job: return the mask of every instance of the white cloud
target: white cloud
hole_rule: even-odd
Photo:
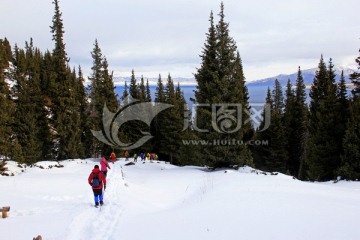
[[[159,73],[170,73],[178,76],[191,77],[200,63],[200,55],[209,25],[208,19],[211,9],[214,13],[216,22],[220,1],[209,0],[205,1],[175,0],[171,1],[157,0],[150,1],[140,0],[127,1],[109,0],[75,0],[60,0],[60,6],[64,20],[66,48],[72,64],[81,64],[85,73],[89,71],[92,63],[90,54],[96,37],[99,41],[100,47],[107,58],[111,69],[120,72],[129,72],[133,69],[140,74],[155,76]],[[224,0],[226,19],[230,24],[230,34],[236,40],[244,65],[244,70],[248,80],[296,71],[298,64],[304,69],[308,67],[316,67],[320,54],[344,65],[352,64],[358,53],[359,41],[358,11],[360,4],[357,0],[322,0],[314,1],[276,0],[272,1],[258,0]],[[35,45],[44,50],[53,48],[49,26],[52,24],[53,6],[50,1],[36,0],[2,0],[0,4],[0,20],[3,37],[7,37],[12,44],[17,43],[21,46],[33,36]]]

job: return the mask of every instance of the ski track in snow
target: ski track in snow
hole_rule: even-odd
[[[79,206],[85,210],[75,217],[70,226],[71,226],[70,232],[67,239],[70,240],[88,240],[111,239],[112,236],[115,229],[119,224],[124,208],[121,203],[121,192],[123,191],[124,181],[121,170],[122,170],[121,165],[115,163],[113,166],[111,163],[111,168],[108,172],[107,177],[107,188],[103,195],[104,197],[104,206],[97,208],[95,208],[93,203]]]

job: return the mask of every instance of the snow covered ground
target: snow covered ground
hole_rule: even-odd
[[[45,239],[100,240],[219,240],[256,239],[359,240],[360,236],[358,222],[360,210],[360,182],[316,183],[302,182],[285,175],[265,175],[250,168],[244,168],[237,170],[222,170],[210,172],[198,167],[177,167],[163,162],[145,163],[139,162],[131,166],[124,166],[126,162],[122,159],[114,164],[108,174],[108,183],[104,198],[105,205],[101,209],[93,207],[93,193],[86,180],[98,159],[86,160],[69,160],[60,162],[64,167],[48,167],[57,164],[52,162],[41,162],[36,165],[44,167],[19,168],[16,163],[9,162],[7,168],[16,175],[12,177],[0,176],[0,206],[11,206],[8,219],[0,219],[0,239],[15,240],[31,239],[40,234]]]

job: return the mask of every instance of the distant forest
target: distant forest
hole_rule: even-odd
[[[106,144],[94,137],[91,130],[103,132],[107,137],[103,122],[111,120],[104,118],[104,105],[113,114],[126,105],[142,103],[165,103],[173,106],[156,115],[149,126],[139,119],[123,123],[115,134],[124,143],[134,143],[147,133],[153,137],[138,148],[129,149],[130,156],[144,152],[154,152],[163,160],[179,165],[191,165],[206,166],[210,169],[224,168],[236,168],[246,165],[267,171],[285,173],[302,180],[324,181],[338,179],[359,180],[360,173],[360,56],[355,59],[359,69],[350,76],[354,87],[351,96],[348,95],[343,74],[337,84],[332,58],[326,61],[321,56],[310,92],[310,103],[306,104],[305,84],[299,66],[296,83],[293,87],[289,80],[285,92],[278,80],[267,93],[262,122],[257,130],[246,117],[251,111],[242,62],[236,43],[230,35],[229,24],[225,19],[223,2],[215,22],[213,12],[209,13],[209,26],[204,45],[200,51],[201,63],[194,76],[197,82],[193,103],[198,105],[194,119],[189,109],[184,108],[185,100],[179,84],[174,83],[170,73],[165,80],[159,75],[154,99],[152,99],[148,81],[143,78],[138,82],[133,69],[130,83],[126,83],[122,96],[117,96],[114,91],[113,74],[109,69],[107,59],[102,53],[99,43],[96,39],[91,54],[93,61],[89,86],[85,86],[81,66],[70,66],[63,38],[65,32],[58,0],[54,0],[54,12],[51,29],[54,48],[44,52],[34,46],[32,39],[25,42],[25,47],[12,46],[7,38],[0,40],[0,175],[4,170],[5,160],[12,160],[30,165],[42,160],[58,160],[107,156],[113,151],[120,157],[126,149]],[[257,145],[253,142],[266,143]],[[145,114],[139,110],[138,114]]]

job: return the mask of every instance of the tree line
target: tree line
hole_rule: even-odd
[[[0,40],[0,158],[11,159],[23,163],[31,164],[43,160],[57,160],[93,157],[108,155],[114,150],[120,154],[123,150],[104,143],[93,137],[91,130],[106,132],[103,122],[112,120],[104,118],[104,105],[112,114],[131,103],[135,98],[137,103],[166,103],[174,106],[157,114],[149,126],[140,121],[129,121],[120,126],[116,134],[123,143],[135,142],[147,132],[153,137],[139,148],[130,150],[134,153],[143,152],[156,152],[161,159],[168,160],[177,165],[198,165],[212,168],[225,167],[253,166],[268,171],[275,171],[290,174],[300,179],[321,180],[335,179],[338,175],[348,179],[358,179],[360,174],[360,129],[359,125],[360,109],[360,75],[357,71],[350,76],[355,86],[351,96],[347,95],[344,76],[342,74],[340,83],[336,83],[333,63],[331,58],[327,65],[322,56],[310,92],[310,105],[306,103],[305,87],[300,67],[295,86],[288,81],[285,92],[279,82],[275,81],[273,89],[268,89],[266,100],[271,122],[267,130],[261,131],[266,124],[265,111],[263,121],[256,130],[247,117],[251,111],[241,57],[234,40],[230,35],[229,24],[225,21],[224,6],[221,2],[218,22],[214,21],[214,14],[210,12],[209,27],[203,49],[200,55],[201,63],[195,74],[197,85],[193,102],[196,107],[196,112],[191,112],[188,108],[179,84],[175,83],[169,73],[165,82],[159,74],[154,100],[151,96],[149,82],[142,77],[138,83],[133,69],[130,82],[126,83],[122,96],[117,96],[114,91],[113,74],[108,68],[109,65],[96,39],[91,54],[93,62],[89,78],[90,84],[86,86],[81,67],[70,67],[63,39],[64,28],[58,0],[53,1],[55,8],[51,29],[54,45],[54,50],[43,52],[34,46],[32,39],[22,49],[15,45],[13,49],[6,38]],[[245,144],[214,144],[218,143],[229,143],[234,140],[243,143],[253,140],[266,140],[268,145],[253,146]],[[187,140],[195,141],[210,140],[210,144],[183,144]],[[360,56],[356,60],[360,69]],[[137,114],[145,114],[141,108]]]

